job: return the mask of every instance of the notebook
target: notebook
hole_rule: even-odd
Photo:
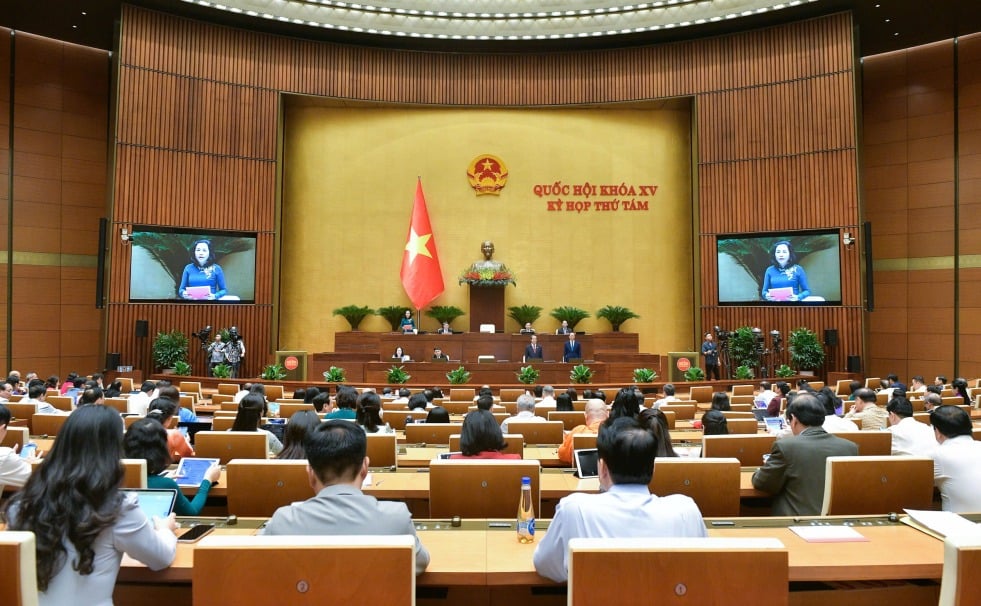
[[[182,458],[175,473],[172,477],[179,486],[184,486],[199,487],[204,478],[204,474],[212,464],[218,464],[220,460],[216,458]]]
[[[788,301],[794,293],[793,287],[782,287],[780,288],[772,288],[768,290],[768,294],[772,301]]]
[[[574,451],[574,459],[576,470],[576,476],[580,478],[591,478],[598,477],[598,449],[581,449]]]
[[[185,294],[191,299],[197,300],[206,299],[212,294],[210,286],[190,286],[185,289]]]
[[[154,517],[166,518],[173,510],[174,504],[176,500],[177,491],[173,489],[120,489],[124,492],[136,493],[140,509],[151,519]]]

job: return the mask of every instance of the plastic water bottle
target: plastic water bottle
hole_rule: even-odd
[[[522,477],[521,493],[517,515],[517,537],[519,542],[525,544],[533,543],[535,539],[535,514],[532,500],[531,485],[531,478],[527,476]]]

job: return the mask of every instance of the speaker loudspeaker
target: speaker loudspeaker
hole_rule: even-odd
[[[149,328],[147,320],[136,320],[135,325],[135,336],[139,338],[144,338],[149,336]]]
[[[849,355],[847,358],[847,371],[850,373],[862,373],[861,357],[857,355]]]
[[[106,353],[106,370],[111,371],[115,371],[120,364],[121,355],[118,352]]]
[[[831,346],[837,346],[838,342],[838,329],[825,329],[824,334],[824,340],[826,345]]]

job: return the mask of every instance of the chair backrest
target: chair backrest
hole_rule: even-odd
[[[383,420],[396,430],[404,430],[407,426],[411,426],[412,422],[407,425],[406,420],[411,417],[415,422],[420,423],[425,421],[428,415],[428,410],[402,410],[398,411],[384,411]]]
[[[735,418],[727,419],[727,426],[730,434],[757,434],[759,427],[759,423],[755,418]]]
[[[598,434],[594,433],[590,433],[580,433],[573,436],[573,450],[591,449],[596,448]]]
[[[939,602],[939,606],[973,606],[981,593],[981,575],[976,574],[981,567],[981,535],[973,534],[949,536],[945,538],[943,572]]]
[[[284,398],[284,389],[282,385],[264,385],[265,395],[267,401],[275,401]]]
[[[733,385],[731,396],[743,396],[747,395],[752,396],[754,395],[754,385]]]
[[[723,517],[738,516],[740,508],[740,460],[733,458],[665,458],[655,458],[654,474],[649,485],[651,492],[659,496],[666,496],[672,494],[682,494],[691,497],[697,504],[703,516],[710,517]]]
[[[541,514],[539,485],[540,463],[534,460],[437,460],[430,463],[430,518],[450,518],[454,516],[465,518],[514,518],[519,502],[522,476],[531,477],[532,497],[536,514]]]
[[[36,580],[36,546],[34,533],[26,531],[6,531],[0,533],[0,568],[3,572],[4,582],[0,584],[0,604],[15,606],[36,606],[38,602],[38,592]]]
[[[730,410],[728,411],[721,411],[722,415],[728,420],[737,419],[756,419],[755,415],[751,412]]]
[[[835,394],[840,397],[846,397],[851,395],[850,389],[851,379],[840,379],[836,381]]]
[[[701,403],[711,403],[712,399],[713,389],[711,386],[695,386],[690,389],[689,399]]]
[[[211,395],[211,405],[219,406],[223,404],[232,402],[234,395],[226,394],[216,394]]]
[[[235,415],[220,415],[222,416],[215,415],[212,420],[212,431],[226,431],[230,430],[234,423]]]
[[[882,387],[882,383],[881,378],[875,377],[870,377],[865,379],[864,387],[875,390],[875,389],[879,389]]]
[[[268,455],[267,438],[264,432],[204,431],[196,433],[195,452],[198,457],[205,458],[217,458],[224,464],[233,459],[266,459]]]
[[[229,395],[233,396],[241,390],[239,384],[218,383],[218,393],[224,395]]]
[[[25,419],[30,433],[34,434],[32,422],[33,415],[37,413],[37,406],[32,403],[8,403],[6,405],[14,419]]]
[[[508,434],[522,434],[525,444],[561,444],[564,438],[563,421],[528,422],[524,421],[509,421],[507,425]]]
[[[702,443],[702,456],[708,458],[737,458],[742,466],[749,467],[760,467],[763,463],[762,455],[769,454],[776,437],[769,434],[757,434],[755,435],[725,435],[703,436]]]
[[[914,412],[913,417],[916,420],[927,425],[931,425],[931,413],[924,411],[922,412]]]
[[[0,446],[13,448],[16,446],[22,447],[30,442],[29,434],[29,430],[27,426],[10,427],[8,426],[6,434],[0,442]]]
[[[408,410],[408,406],[406,402],[382,401],[382,410],[386,413],[389,411],[403,411]]]
[[[59,414],[45,414],[37,413],[33,415],[31,423],[31,430],[33,434],[38,435],[56,436],[67,419],[69,415]]]
[[[670,411],[675,413],[676,419],[683,420],[692,420],[695,416],[697,405],[693,403],[689,404],[681,404],[676,402],[674,403],[660,405],[660,409],[666,413]]]
[[[561,421],[565,430],[570,430],[585,423],[585,418],[584,413],[577,411],[559,411],[549,410],[547,413],[547,420],[552,421]]]
[[[930,509],[932,504],[934,467],[932,459],[924,457],[886,456],[835,456],[827,458],[824,499],[821,515],[848,515],[885,514],[910,509]]]
[[[825,383],[822,381],[817,381],[813,380],[807,382],[810,387],[815,391],[819,391],[825,387]]]
[[[69,396],[62,396],[59,395],[55,396],[47,396],[46,401],[54,407],[60,410],[68,412],[72,411],[72,398]]]
[[[523,458],[523,437],[518,434],[512,434],[503,434],[503,438],[507,446],[501,452],[507,454],[517,454],[519,458]],[[449,452],[460,452],[460,440],[461,436],[458,434],[452,434],[449,438]]]
[[[130,415],[123,418],[124,424],[125,429],[129,429],[130,426],[136,422],[146,417],[143,416],[134,415]]]
[[[323,604],[325,595],[337,603],[354,603],[410,606],[415,604],[415,558],[413,537],[404,535],[342,536],[259,536],[214,534],[204,538],[195,546],[192,579],[193,604],[245,604],[278,603],[302,606]]]
[[[228,512],[238,516],[247,516],[270,517],[279,507],[308,499],[315,495],[309,481],[306,460],[264,460],[232,459],[226,466],[226,488]]]
[[[134,389],[134,385],[132,377],[116,377],[115,381],[118,381],[120,384],[120,389],[122,393],[131,393]]]
[[[568,603],[573,606],[600,604],[728,604],[737,596],[740,604],[788,605],[788,550],[775,538],[726,538],[710,538],[570,539]],[[623,574],[624,570],[657,571],[649,574]],[[709,579],[706,571],[712,571]]]
[[[442,405],[448,412],[449,414],[458,415],[462,415],[467,413],[470,407],[474,405],[473,400],[468,401],[444,401]]]
[[[660,409],[662,413],[663,413],[669,429],[675,429],[678,417],[676,412],[672,410],[665,410],[663,406]]]
[[[738,412],[749,412],[751,413],[755,406],[751,403],[731,403],[730,406],[731,411]]]
[[[473,402],[475,395],[475,388],[450,388],[450,401],[466,401]]]
[[[115,397],[111,398],[105,398],[104,401],[105,405],[115,409],[121,413],[127,413],[128,411],[127,405],[128,401],[127,398],[119,397]]]
[[[312,403],[280,403],[279,408],[279,414],[280,418],[289,419],[292,415],[301,410],[308,410],[313,412],[317,411]]]
[[[886,407],[890,398],[890,393],[886,392],[877,392],[876,395],[876,405],[882,408]]]
[[[377,433],[373,434],[367,434],[367,455],[369,459],[369,464],[373,467],[392,467],[397,465],[397,456],[396,433],[390,433],[384,434]]]
[[[730,397],[730,405],[748,405],[752,406],[755,399],[755,396],[751,394],[747,395],[734,395]]]
[[[405,439],[407,444],[418,444],[422,443],[431,444],[449,444],[449,435],[461,433],[462,423],[413,423],[405,426]]]
[[[123,488],[131,488],[136,489],[143,488],[147,488],[147,463],[145,459],[130,459],[124,458],[122,461],[124,468],[124,475],[122,485]]]
[[[500,391],[500,402],[516,402],[517,398],[525,393],[525,389],[515,388],[502,388]]]
[[[891,444],[892,442],[892,432],[884,430],[882,431],[868,431],[835,433],[835,435],[853,442],[858,446],[858,454],[861,456],[888,456],[892,454]]]
[[[180,392],[196,395],[199,399],[203,397],[201,387],[201,383],[196,381],[181,381],[178,388]]]

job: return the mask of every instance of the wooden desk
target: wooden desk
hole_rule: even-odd
[[[790,581],[848,581],[938,579],[943,575],[943,542],[904,524],[883,522],[880,516],[881,526],[856,526],[857,530],[871,540],[867,542],[835,543],[806,543],[783,525],[748,528],[709,528],[709,535],[715,537],[771,537],[779,539],[789,550]],[[532,561],[535,545],[518,544],[513,529],[488,529],[485,521],[465,521],[463,528],[450,528],[447,521],[417,520],[419,538],[431,554],[431,562],[426,572],[417,579],[417,585],[425,587],[480,586],[532,586],[555,585],[535,573]],[[190,585],[194,544],[179,544],[177,558],[169,569],[155,573],[129,558],[124,558],[117,583],[165,583]],[[239,526],[218,529],[214,532],[229,534],[256,533],[256,524],[244,519]],[[537,534],[539,542],[548,531],[542,531]]]

